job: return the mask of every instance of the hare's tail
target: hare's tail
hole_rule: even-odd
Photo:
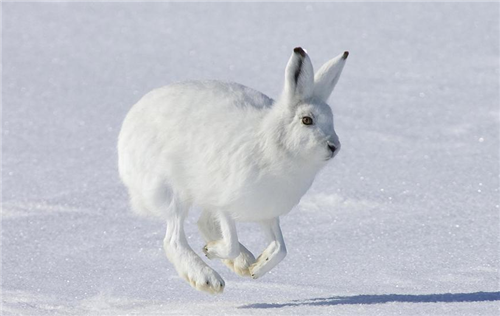
[[[130,202],[131,207],[134,213],[140,216],[152,216],[164,219],[168,218],[168,209],[174,199],[174,193],[170,185],[156,179],[156,181],[150,181],[153,179],[142,179],[143,181],[132,183],[128,183],[124,181],[128,189]]]
[[[133,160],[134,157],[123,143],[124,138],[120,137],[118,149],[119,153],[118,166],[120,178],[128,190],[130,203],[132,209],[135,214],[142,216],[153,216],[165,219],[168,207],[172,202],[174,196],[174,192],[166,179],[144,169],[141,164]]]
[[[129,190],[129,196],[130,204],[131,208],[136,215],[144,216],[155,215],[153,210],[150,210],[147,206],[146,208],[146,203],[144,203],[144,198],[137,192],[135,192],[131,190]]]

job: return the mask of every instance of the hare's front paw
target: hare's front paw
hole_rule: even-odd
[[[239,244],[235,245],[230,245],[222,240],[214,241],[209,242],[203,247],[203,251],[208,258],[211,259],[217,258],[220,259],[234,259],[238,256],[240,252],[239,248]]]
[[[282,245],[275,242],[272,242],[257,259],[255,263],[249,267],[251,276],[254,280],[262,276],[276,266],[280,262],[283,260],[286,255],[286,248]]]
[[[231,259],[222,260],[224,264],[237,274],[242,277],[251,275],[250,270],[250,266],[256,262],[256,260],[252,253],[245,248],[242,244],[240,248],[241,252],[240,255],[233,260]]]

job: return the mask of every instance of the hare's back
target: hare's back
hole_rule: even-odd
[[[131,112],[135,111],[141,124],[146,125],[149,131],[155,133],[168,134],[172,137],[197,137],[194,135],[201,135],[206,138],[204,142],[209,141],[211,136],[218,140],[223,135],[230,133],[244,136],[246,129],[255,131],[262,118],[271,107],[273,100],[262,93],[237,83],[214,81],[188,81],[190,82],[177,83],[154,90],[146,95],[134,107]],[[194,141],[203,141],[200,139],[190,139]]]
[[[149,183],[153,180],[143,178],[150,175],[156,179],[165,179],[173,186],[189,190],[192,196],[204,193],[208,198],[213,192],[205,192],[207,187],[206,180],[210,178],[210,183],[216,183],[215,187],[230,185],[235,188],[240,186],[245,177],[233,170],[246,170],[247,165],[252,164],[248,155],[258,140],[256,135],[264,115],[270,110],[273,100],[263,94],[240,84],[215,81],[195,81],[175,84],[154,90],[146,95],[131,109],[124,122],[119,140],[120,172],[124,181],[134,178],[131,182]],[[135,180],[138,176],[141,180]]]
[[[174,138],[188,142],[196,146],[203,144],[217,145],[222,143],[225,137],[234,136],[231,138],[225,139],[226,143],[239,137],[248,136],[248,132],[256,131],[263,117],[271,107],[273,100],[259,92],[239,84],[219,81],[189,81],[191,82],[178,83],[154,90],[145,96],[135,107],[144,124],[148,126],[149,131],[169,136],[169,144]]]
[[[237,83],[211,80],[205,81],[190,81],[177,83],[153,90],[144,97],[141,103],[146,104],[148,100],[154,101],[151,103],[164,109],[174,106],[180,111],[187,110],[195,110],[203,112],[217,110],[228,110],[232,112],[236,110],[257,111],[268,108],[272,105],[273,100],[264,94],[248,87]]]

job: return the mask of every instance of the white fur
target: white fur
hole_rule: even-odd
[[[326,102],[342,70],[347,55],[340,56],[325,64],[315,77],[310,59],[302,49],[296,47],[286,67],[284,91],[276,102],[261,93],[238,84],[215,81],[197,81],[174,84],[150,92],[134,105],[124,120],[118,142],[120,176],[128,189],[133,209],[137,212],[162,216],[167,222],[167,232],[164,244],[167,256],[179,273],[195,288],[212,293],[222,292],[224,285],[222,278],[199,258],[189,246],[183,232],[183,222],[191,205],[196,205],[204,209],[198,225],[208,245],[203,249],[208,257],[221,259],[238,274],[259,277],[270,270],[284,258],[286,251],[279,224],[279,216],[286,214],[297,204],[313,182],[315,175],[338,151],[340,144],[334,129],[332,112]],[[257,260],[245,247],[238,242],[235,221],[247,221],[260,222],[269,238],[270,244]],[[315,124],[306,126],[301,122],[304,115],[313,118]],[[328,145],[337,147],[333,155]]]

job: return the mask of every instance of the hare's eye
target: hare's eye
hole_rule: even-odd
[[[313,123],[313,119],[310,117],[306,116],[302,118],[302,123],[305,125],[312,125]]]

